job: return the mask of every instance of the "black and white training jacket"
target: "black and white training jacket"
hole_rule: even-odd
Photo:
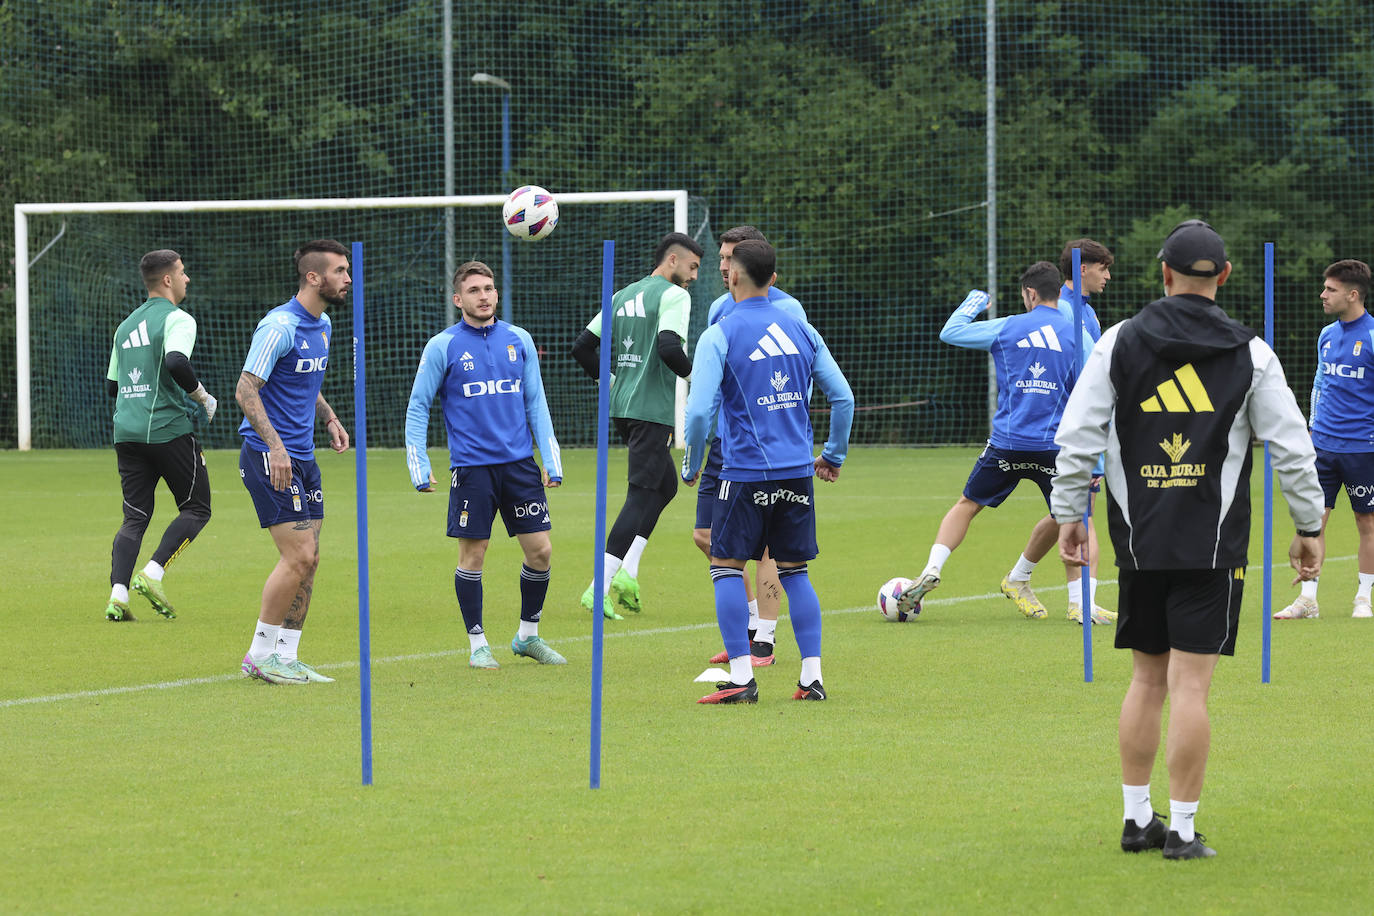
[[[1227,316],[1212,300],[1196,295],[1175,295],[1150,303],[1136,316],[1107,330],[1092,352],[1068,402],[1055,439],[1060,448],[1052,494],[1052,513],[1061,523],[1081,516],[1087,505],[1091,471],[1099,454],[1105,451],[1109,525],[1118,567],[1129,569],[1243,568],[1249,560],[1251,437],[1269,440],[1273,464],[1297,530],[1319,530],[1323,512],[1323,496],[1315,470],[1315,453],[1303,418],[1274,351],[1250,330]]]

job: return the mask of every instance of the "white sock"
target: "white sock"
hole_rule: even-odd
[[[522,619],[519,623],[517,637],[522,640],[538,635],[538,621],[527,621]]]
[[[603,597],[609,594],[611,580],[615,574],[621,568],[623,560],[608,553],[603,554]]]
[[[624,558],[622,566],[632,578],[637,578],[639,566],[644,550],[647,544],[647,539],[642,536],[636,536],[633,541]]]
[[[1083,580],[1082,575],[1068,582],[1068,603],[1072,605],[1081,607],[1082,603],[1082,584]],[[1093,580],[1089,579],[1090,590],[1091,589]]]
[[[1012,582],[1022,581],[1029,581],[1037,562],[1029,561],[1023,553],[1019,556],[1018,560],[1006,577]]]
[[[752,662],[750,654],[746,654],[729,659],[730,673],[730,682],[736,685],[745,685],[753,678],[752,667]]]
[[[758,604],[757,599],[753,599],[748,602],[749,616],[748,629],[756,632],[759,628],[760,619],[758,611]]]
[[[1371,597],[1371,587],[1374,587],[1374,574],[1358,573],[1359,583],[1356,598],[1362,597],[1367,599]]]
[[[776,642],[776,631],[777,621],[758,618],[755,636],[755,640],[772,644]]]
[[[281,659],[287,663],[298,659],[298,649],[301,637],[302,631],[283,627],[279,629],[275,650]]]
[[[127,584],[112,586],[111,593],[111,600],[127,604],[129,600],[129,592]]]
[[[802,658],[802,665],[800,679],[801,684],[810,685],[819,682],[823,683],[821,672],[821,661],[819,656],[811,656]]]
[[[255,661],[262,661],[275,652],[280,625],[270,625],[258,620],[249,652],[250,658]]]
[[[478,649],[489,645],[484,633],[476,633],[478,634],[469,633],[470,648],[470,652],[474,652]]]
[[[1139,827],[1144,828],[1151,820],[1154,815],[1150,801],[1150,788],[1148,784],[1141,786],[1122,784],[1123,797],[1123,821],[1132,821]]]
[[[1181,841],[1188,842],[1194,838],[1194,818],[1200,802],[1182,802],[1171,799],[1170,804],[1171,813],[1169,826],[1170,830],[1177,833]]]
[[[162,581],[165,572],[164,567],[150,560],[143,569],[143,574],[149,579],[156,581]]]
[[[927,567],[922,574],[932,574],[939,577],[944,564],[952,553],[952,549],[937,543],[932,546],[930,552]]]
[[[1318,579],[1306,580],[1301,583],[1301,596],[1315,600],[1317,598],[1318,584]]]
[[[1089,578],[1090,600],[1091,605],[1096,606],[1096,594],[1098,587],[1099,580],[1096,578]]]

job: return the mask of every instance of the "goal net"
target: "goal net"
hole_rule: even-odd
[[[543,378],[560,444],[572,447],[595,444],[595,390],[570,355],[572,341],[600,307],[602,239],[616,239],[615,288],[647,275],[658,239],[674,229],[696,237],[709,253],[693,288],[692,342],[703,328],[707,304],[722,291],[705,205],[682,190],[559,194],[560,224],[551,237],[532,244],[510,239],[510,276],[503,271],[504,232],[499,213],[504,196],[254,201],[190,201],[111,204],[21,204],[16,206],[17,423],[19,448],[103,447],[110,443],[112,404],[104,393],[113,329],[146,297],[137,271],[145,251],[170,247],[182,255],[190,281],[186,307],[199,322],[192,362],[229,421],[202,431],[206,448],[238,447],[233,393],[255,326],[265,312],[289,299],[297,289],[291,254],[301,243],[318,237],[363,242],[366,261],[368,442],[381,447],[402,447],[405,408],[423,345],[450,321],[446,247],[452,213],[453,264],[476,258],[492,267],[511,320],[529,331],[539,349]],[[352,375],[344,342],[353,338],[351,307],[331,309],[337,363],[325,378],[325,397],[351,415]],[[442,423],[430,423],[430,445],[445,444]]]

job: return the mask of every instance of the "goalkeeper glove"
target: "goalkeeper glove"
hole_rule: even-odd
[[[204,389],[203,384],[198,384],[197,389],[190,394],[190,397],[202,406],[206,416],[207,423],[212,421],[217,408],[217,400]]]
[[[957,311],[970,317],[976,317],[988,308],[990,300],[988,293],[976,289],[969,292]]]

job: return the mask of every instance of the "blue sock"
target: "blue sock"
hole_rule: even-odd
[[[550,581],[550,570],[537,571],[522,563],[520,578],[521,606],[520,620],[530,622],[539,622]]]
[[[718,624],[727,656],[731,658],[749,654],[750,650],[748,634],[748,603],[741,569],[712,565],[710,571],[713,582]]]
[[[819,599],[809,578],[807,566],[805,564],[795,567],[779,569],[779,578],[788,599],[789,616],[800,655],[804,658],[821,656],[822,623]]]
[[[466,631],[471,635],[482,634],[483,599],[482,572],[455,568],[455,590]]]

